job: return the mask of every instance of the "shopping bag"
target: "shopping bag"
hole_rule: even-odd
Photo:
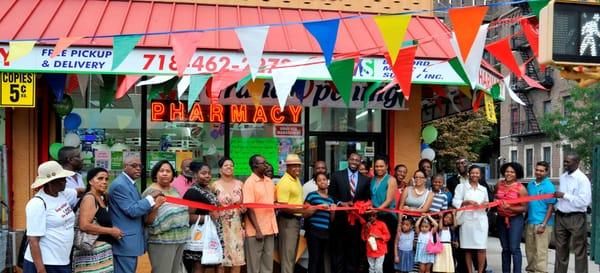
[[[223,251],[221,243],[217,231],[216,226],[210,218],[211,217],[207,217],[203,226],[204,228],[204,232],[202,241],[203,247],[202,253],[201,264],[208,265],[221,264],[223,259]]]
[[[196,221],[194,225],[190,228],[190,239],[186,244],[184,248],[187,250],[199,252],[203,251],[203,247],[202,240],[204,232],[204,227],[205,225],[199,223],[199,220],[204,217],[204,223],[206,223],[206,219],[210,217],[207,215],[205,216],[198,216]]]

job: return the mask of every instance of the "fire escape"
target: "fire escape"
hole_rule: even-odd
[[[526,62],[524,73],[535,81],[539,81],[541,85],[549,89],[554,85],[552,74],[552,68],[548,67],[543,72],[539,70],[539,65],[529,44],[522,31],[518,22],[514,22],[511,27],[512,41],[512,47],[515,57],[520,57],[521,63]],[[518,137],[522,137],[536,135],[543,133],[540,127],[533,108],[533,104],[529,98],[529,93],[533,91],[536,93],[537,89],[530,87],[524,80],[516,78],[513,74],[511,77],[511,88],[525,104],[524,108],[525,118],[511,121],[511,136]],[[528,3],[515,5],[507,17],[518,18],[523,15],[530,14]]]

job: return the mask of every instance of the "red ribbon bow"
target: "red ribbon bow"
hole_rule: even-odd
[[[362,224],[366,224],[366,220],[361,217],[360,215],[366,213],[366,211],[372,208],[372,204],[371,201],[358,201],[354,203],[353,208],[348,214],[348,221],[351,226],[354,226],[357,220]]]

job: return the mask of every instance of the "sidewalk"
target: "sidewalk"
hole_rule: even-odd
[[[487,260],[489,265],[489,269],[492,269],[494,273],[501,273],[502,269],[501,252],[502,250],[499,239],[495,237],[488,237]],[[554,272],[555,251],[553,249],[549,249],[548,254],[548,272]],[[600,267],[588,258],[588,273],[600,273]],[[523,272],[526,272],[525,268],[527,265],[527,261],[525,251],[525,246],[522,242],[521,248],[523,259]],[[575,273],[574,255],[571,253],[569,264],[569,272]]]

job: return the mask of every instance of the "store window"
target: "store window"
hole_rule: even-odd
[[[310,130],[317,132],[360,132],[381,133],[381,123],[382,111],[378,109],[360,109],[338,108],[310,108]]]
[[[510,162],[517,162],[518,160],[518,150],[516,149],[511,149],[510,154]]]

